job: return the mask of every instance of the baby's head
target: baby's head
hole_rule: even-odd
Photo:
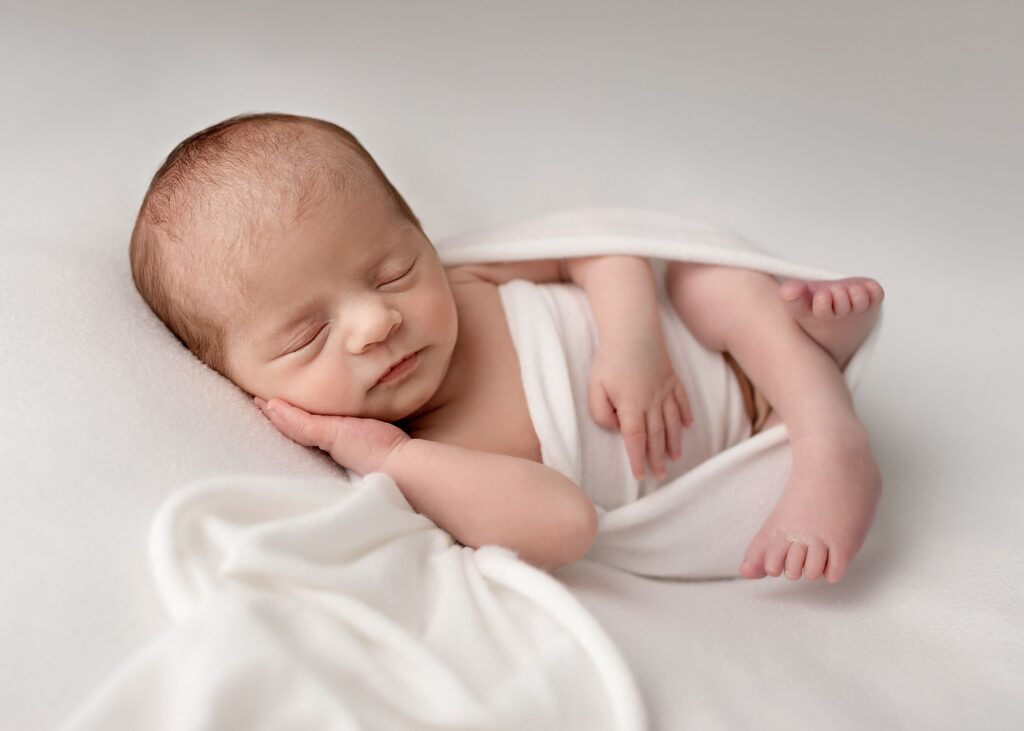
[[[327,121],[278,113],[235,116],[197,133],[177,145],[155,175],[144,198],[130,241],[132,278],[143,299],[177,337],[199,359],[254,396],[282,398],[310,412],[359,416],[395,422],[414,413],[435,394],[448,370],[457,335],[456,309],[443,265],[413,212],[353,135]],[[417,351],[415,368],[401,379],[378,383],[381,376],[400,359]]]

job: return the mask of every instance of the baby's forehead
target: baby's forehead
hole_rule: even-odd
[[[195,171],[194,185],[191,190],[200,210],[199,222],[210,214],[215,215],[214,227],[226,218],[237,229],[249,229],[254,235],[287,221],[302,220],[335,192],[358,193],[371,184],[372,174],[358,152],[323,130],[303,124],[278,125],[276,139],[255,144],[240,144],[221,154],[219,158],[203,162]]]

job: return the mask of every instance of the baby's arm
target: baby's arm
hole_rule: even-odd
[[[598,334],[598,348],[589,383],[589,408],[596,421],[607,428],[621,430],[634,474],[639,480],[645,476],[645,461],[649,461],[656,477],[663,478],[668,474],[663,460],[681,458],[682,429],[693,421],[685,389],[670,360],[662,331],[654,274],[650,262],[645,257],[608,255],[567,259],[565,263],[568,276],[586,292]]]
[[[565,266],[568,277],[586,292],[600,340],[605,341],[619,341],[634,338],[638,332],[661,334],[654,273],[648,260],[642,257],[623,255],[606,255],[565,259]]]
[[[410,438],[390,453],[379,469],[392,477],[414,509],[430,518],[462,544],[473,547],[495,543],[513,550],[524,560],[545,571],[581,558],[589,551],[597,532],[597,510],[579,487],[562,474],[542,464],[521,458],[469,449],[444,443]]]
[[[649,261],[643,257],[627,255],[599,255],[583,257],[474,264],[464,265],[455,268],[461,275],[471,275],[497,285],[517,278],[540,283],[573,282],[586,292],[600,340],[614,342],[636,339],[637,334],[662,336],[654,274]]]
[[[529,460],[412,438],[393,424],[373,419],[314,414],[276,398],[267,403],[255,400],[277,429],[295,442],[327,451],[335,461],[364,475],[380,471],[392,477],[412,507],[432,520],[461,544],[475,548],[488,544],[498,544],[515,552],[524,560],[546,571],[574,561],[588,553],[598,530],[596,508],[577,485],[557,471]]]

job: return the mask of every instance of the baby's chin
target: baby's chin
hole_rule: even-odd
[[[432,394],[429,394],[424,397],[415,399],[403,399],[398,403],[394,403],[383,409],[371,417],[381,421],[385,421],[393,423],[406,420],[416,415],[429,400]]]
[[[428,383],[425,388],[423,384],[417,384],[419,388],[411,388],[415,384],[409,383],[410,388],[404,394],[400,388],[396,393],[388,394],[387,403],[378,409],[374,409],[375,413],[371,418],[394,423],[408,420],[419,415],[429,403],[439,389],[440,384]]]
[[[335,403],[311,404],[306,411],[327,416],[342,416],[373,419],[381,421],[394,422],[403,420],[416,413],[429,400],[429,396],[411,398],[407,397],[399,399],[392,398],[380,399],[380,403],[372,403],[374,399],[358,408],[339,408]],[[386,399],[390,403],[383,403]]]

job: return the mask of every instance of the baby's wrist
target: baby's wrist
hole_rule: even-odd
[[[406,436],[406,438],[396,441],[387,452],[384,456],[377,471],[383,472],[387,474],[392,474],[400,471],[403,464],[407,463],[408,451],[406,448],[411,442],[417,441],[410,437]]]

